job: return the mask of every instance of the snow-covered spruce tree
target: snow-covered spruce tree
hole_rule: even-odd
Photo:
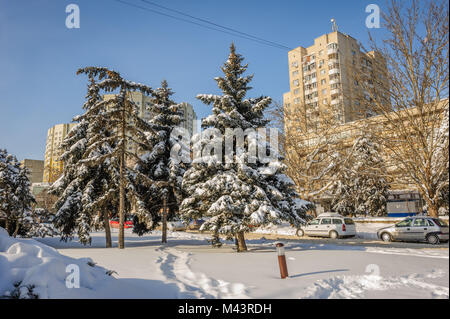
[[[35,208],[34,210],[27,213],[24,219],[28,225],[26,225],[27,231],[26,236],[29,237],[42,237],[40,238],[58,236],[59,233],[52,223],[51,223],[54,217],[54,214],[47,210],[42,208]]]
[[[163,233],[162,242],[166,242],[166,232],[167,222],[176,217],[182,198],[181,186],[183,174],[185,173],[187,164],[190,160],[189,151],[181,136],[186,133],[179,127],[183,114],[179,111],[180,105],[169,99],[173,93],[164,79],[160,87],[152,93],[152,99],[149,109],[152,115],[149,124],[152,130],[147,133],[148,146],[150,151],[143,153],[135,167],[136,175],[134,182],[138,198],[136,202],[137,212],[134,223],[134,232],[141,235],[152,230],[162,222]],[[161,216],[160,209],[166,209]]]
[[[137,194],[132,182],[136,173],[130,167],[129,162],[137,162],[141,160],[134,151],[127,148],[131,145],[135,145],[139,151],[149,150],[145,132],[151,131],[150,125],[144,120],[139,117],[139,108],[131,99],[130,91],[138,91],[147,95],[153,93],[150,87],[123,79],[119,73],[106,68],[94,67],[86,67],[78,70],[77,74],[86,74],[91,79],[98,79],[97,88],[105,92],[119,92],[110,98],[98,101],[92,106],[92,110],[103,110],[99,121],[102,125],[96,125],[97,130],[92,130],[92,135],[87,146],[84,162],[91,166],[105,164],[112,177],[116,174],[119,192],[119,207],[118,211],[119,219],[119,248],[124,249],[124,222],[127,209]],[[107,145],[107,152],[99,152],[98,147]],[[104,136],[103,129],[113,133],[109,136]],[[106,193],[113,195],[116,194],[115,189]]]
[[[360,137],[356,139],[348,157],[345,160],[338,174],[336,181],[333,185],[331,191],[333,197],[332,204],[333,210],[343,215],[359,215],[382,216],[386,215],[386,203],[388,195],[389,185],[388,181],[384,177],[386,170],[385,163],[379,152],[379,147],[369,137]]]
[[[284,174],[286,168],[278,156],[268,163],[254,156],[249,150],[256,145],[264,148],[264,154],[268,150],[275,154],[276,150],[266,145],[265,140],[261,141],[247,135],[242,144],[233,138],[233,130],[247,131],[265,127],[267,123],[262,114],[272,101],[270,97],[246,98],[247,92],[251,89],[249,85],[253,76],[242,76],[248,65],[242,65],[243,57],[236,53],[234,44],[231,44],[229,58],[223,66],[224,77],[214,78],[224,95],[198,95],[197,98],[208,105],[212,105],[212,115],[202,120],[202,126],[206,131],[194,139],[194,153],[202,152],[201,157],[195,156],[191,167],[183,176],[183,186],[186,196],[180,208],[180,215],[186,220],[203,217],[207,218],[201,229],[213,231],[212,246],[221,246],[219,235],[225,235],[227,239],[236,239],[237,251],[245,251],[246,247],[244,233],[252,230],[253,226],[287,221],[297,226],[304,222],[306,207],[297,205],[300,201],[294,189],[294,182]],[[210,144],[219,146],[221,153],[212,155],[206,150]],[[226,140],[231,141],[232,149],[225,152]]]
[[[66,241],[73,238],[73,234],[76,232],[82,244],[91,244],[90,232],[93,228],[97,230],[102,227],[105,231],[106,247],[112,247],[111,235],[109,221],[109,216],[117,212],[118,201],[116,195],[119,189],[117,165],[110,165],[111,158],[99,163],[93,160],[111,153],[113,140],[108,143],[107,139],[113,134],[105,126],[105,109],[101,104],[102,98],[99,94],[100,90],[94,78],[90,76],[86,101],[83,106],[85,113],[73,119],[77,124],[68,134],[61,146],[65,151],[61,157],[64,162],[64,170],[62,176],[51,186],[51,192],[60,196],[55,204],[56,214],[53,223],[61,232],[62,240]],[[101,139],[102,143],[96,143]]]
[[[13,236],[16,237],[22,224],[26,224],[27,222],[25,219],[28,212],[32,211],[32,204],[36,202],[34,196],[31,192],[31,184],[28,178],[29,170],[25,167],[21,167],[19,162],[18,167],[18,173],[16,179],[16,184],[15,195],[18,200],[18,211],[15,228]]]
[[[27,174],[27,169],[21,166],[16,157],[10,154],[4,149],[0,149],[0,216],[5,218],[5,227],[9,234],[12,235],[17,236],[21,225],[24,221],[25,214],[31,209],[31,205],[35,202],[34,198],[30,190],[30,183]]]

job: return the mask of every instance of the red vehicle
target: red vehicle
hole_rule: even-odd
[[[124,225],[124,229],[133,228],[133,218],[131,217],[127,217],[125,220]],[[114,218],[110,220],[110,224],[111,228],[119,228],[119,218]]]

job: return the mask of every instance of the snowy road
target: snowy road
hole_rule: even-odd
[[[134,286],[143,298],[449,298],[449,253],[448,246],[433,247],[423,244],[397,243],[401,246],[389,247],[382,243],[377,245],[367,245],[359,242],[355,244],[330,243],[325,240],[285,240],[289,278],[284,280],[279,279],[279,272],[274,245],[275,240],[265,239],[248,239],[249,253],[234,253],[231,243],[219,249],[211,248],[206,241],[208,235],[182,232],[171,232],[167,246],[161,246],[159,231],[147,236],[139,237],[127,232],[125,250],[100,248],[104,245],[103,233],[94,233],[92,247],[84,248],[77,243],[60,243],[57,238],[47,238],[38,240],[57,249],[61,253],[75,258],[90,257],[101,266],[117,271],[115,277],[127,284]],[[117,245],[117,233],[114,233],[114,240]]]

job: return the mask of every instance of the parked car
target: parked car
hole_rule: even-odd
[[[186,230],[186,225],[181,221],[172,221],[167,223],[168,229],[172,231],[182,231]]]
[[[431,244],[437,244],[440,242],[448,242],[449,238],[449,227],[443,220],[436,218],[421,216],[407,218],[394,225],[382,228],[377,231],[378,238],[386,242],[398,240],[399,241],[425,241]]]
[[[325,213],[320,215],[316,218],[312,220],[297,230],[297,235],[301,237],[306,235],[309,236],[328,237],[333,239],[347,237],[354,237],[356,234],[356,227],[354,222],[351,218],[342,216],[342,215],[335,213]]]
[[[127,217],[126,218],[124,224],[124,229],[133,228],[133,217],[131,216]],[[112,218],[110,221],[110,224],[111,228],[119,228],[119,219],[117,216],[116,218]]]

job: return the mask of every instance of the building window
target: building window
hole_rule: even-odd
[[[321,85],[325,85],[326,83],[326,79],[322,79],[321,81]]]
[[[293,83],[294,86],[299,86],[299,80],[294,80]]]

